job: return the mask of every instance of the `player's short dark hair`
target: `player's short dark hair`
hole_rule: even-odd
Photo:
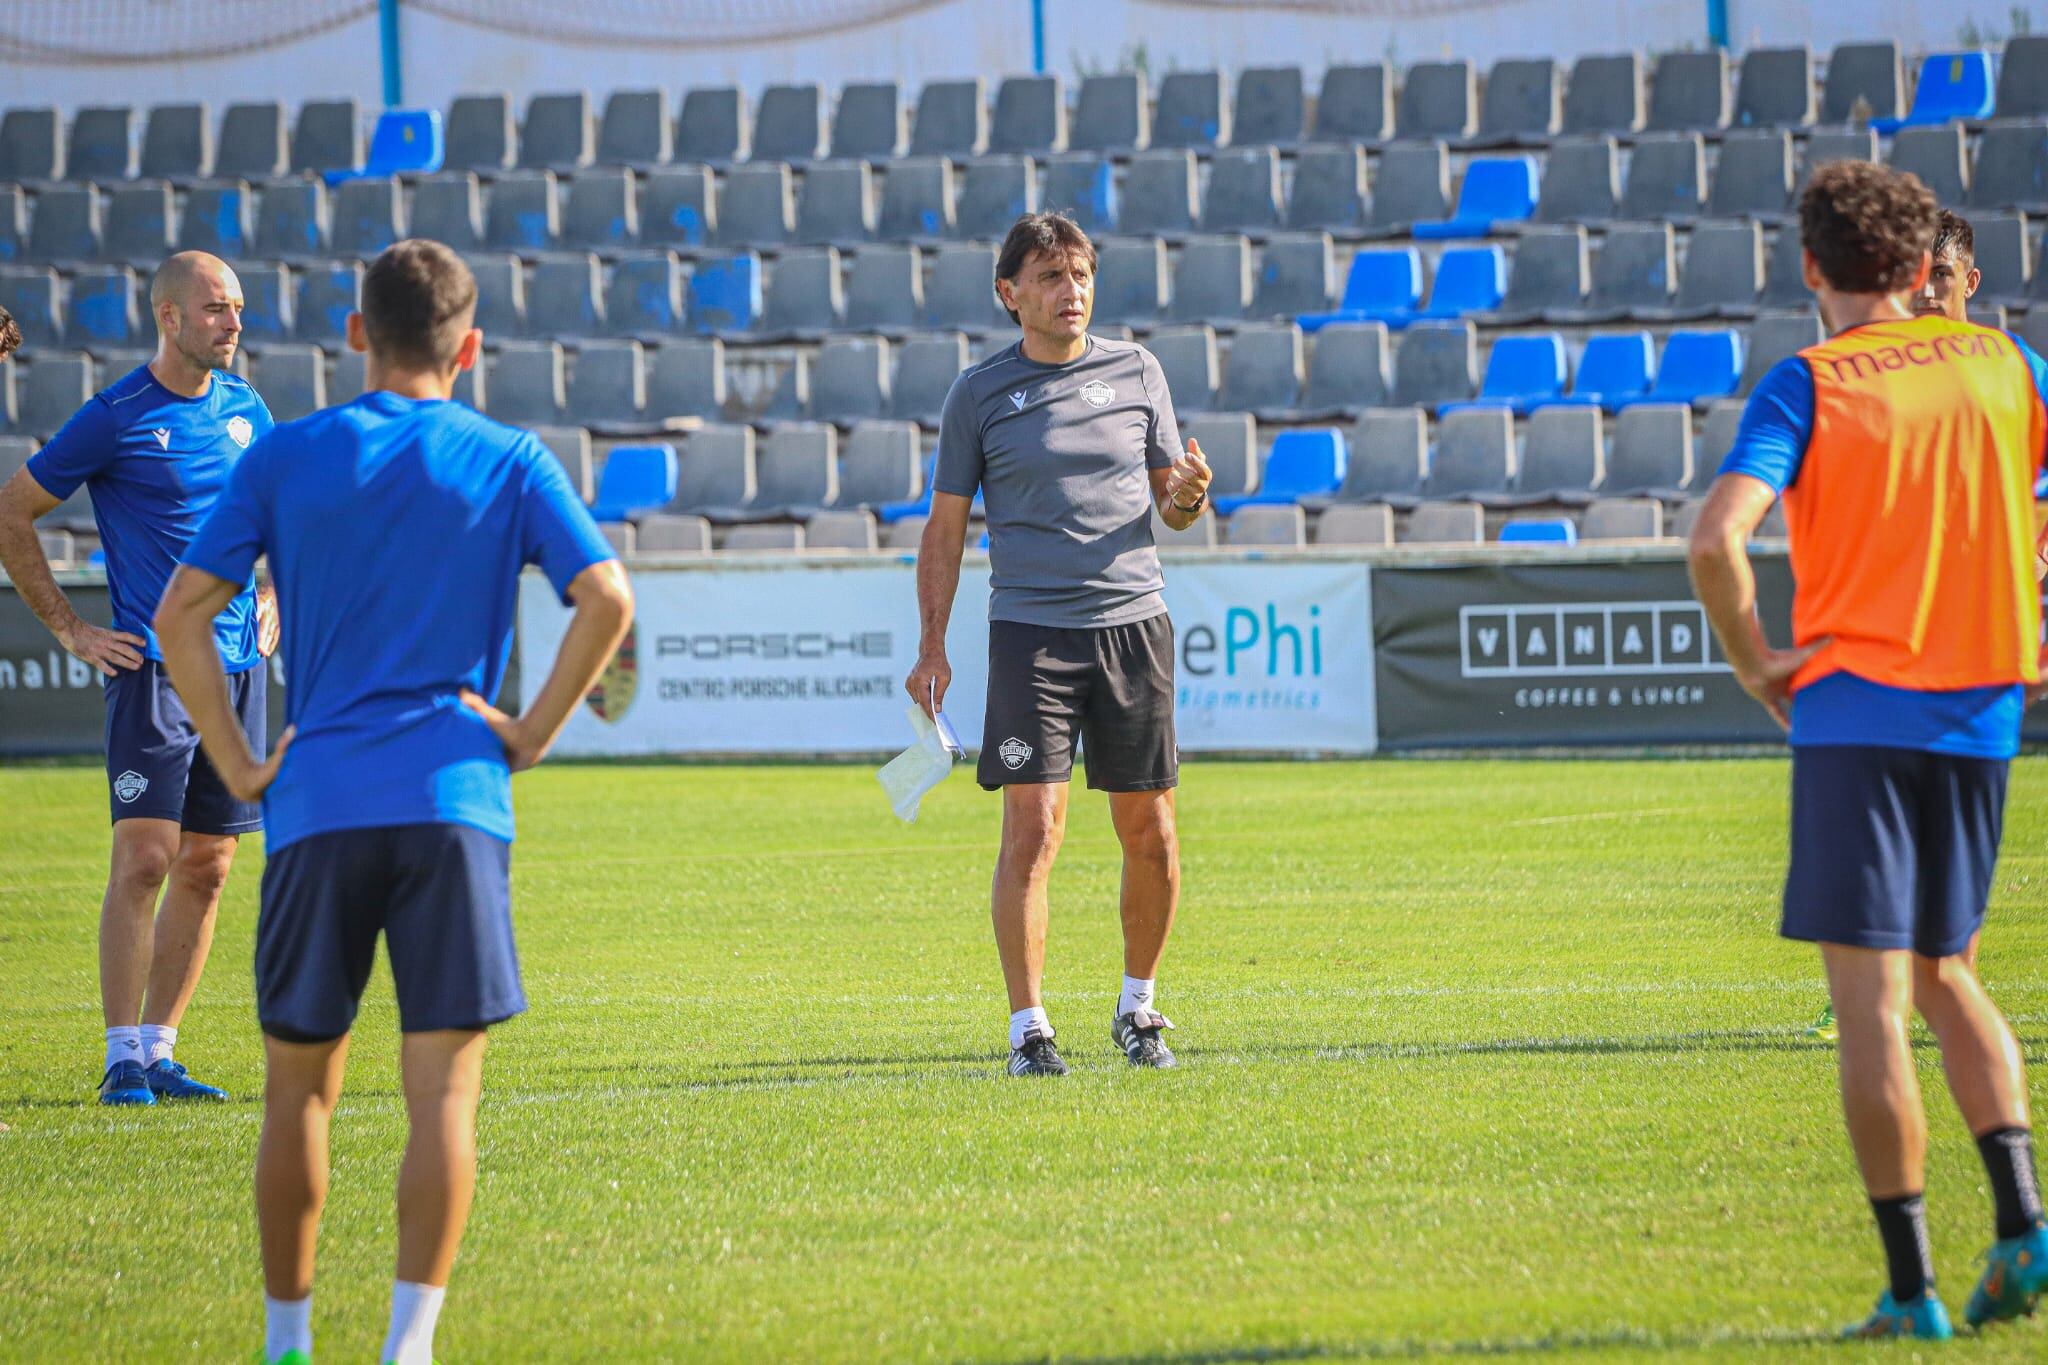
[[[4,359],[18,349],[23,341],[23,335],[16,320],[4,306],[0,306],[0,359]]]
[[[383,250],[366,270],[361,287],[361,311],[370,349],[384,360],[411,368],[444,370],[454,365],[465,334],[472,328],[478,291],[471,270],[452,249],[429,239],[405,239]]]
[[[995,269],[995,279],[1015,281],[1025,262],[1035,252],[1076,257],[1086,261],[1092,274],[1097,266],[1097,250],[1087,234],[1072,217],[1058,211],[1023,215],[1012,225],[1000,249]],[[1015,310],[1005,308],[1014,323],[1020,320]]]
[[[1799,199],[1799,225],[1801,245],[1812,255],[1829,287],[1846,293],[1887,294],[1910,288],[1918,274],[1921,257],[1935,237],[1938,204],[1933,194],[1915,175],[1870,162],[1840,159],[1818,167]]]
[[[1937,258],[1945,252],[1952,253],[1957,263],[1967,268],[1974,264],[1974,231],[1969,221],[1947,209],[1942,209],[1938,215],[1936,229],[1929,252]]]

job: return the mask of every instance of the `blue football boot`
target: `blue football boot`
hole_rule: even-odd
[[[103,1105],[153,1105],[156,1101],[156,1095],[145,1078],[144,1069],[138,1061],[122,1060],[109,1067],[103,1077],[99,1091],[99,1103]]]
[[[1930,1285],[1918,1298],[1902,1303],[1896,1302],[1888,1289],[1882,1294],[1871,1317],[1844,1329],[1841,1336],[1846,1340],[1897,1338],[1901,1337],[1928,1340],[1949,1340],[1954,1334],[1951,1320],[1944,1306]]]
[[[1988,1268],[1966,1305],[1966,1321],[1973,1327],[2032,1314],[2036,1297],[2048,1288],[2048,1226],[2037,1225],[2024,1235],[1997,1241],[1984,1255]]]
[[[190,1077],[184,1066],[168,1058],[163,1058],[150,1065],[144,1073],[147,1086],[156,1098],[166,1101],[226,1101],[230,1096],[224,1090],[204,1084]]]

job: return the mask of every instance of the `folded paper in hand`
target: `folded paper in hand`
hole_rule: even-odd
[[[906,713],[915,736],[915,743],[879,770],[878,777],[897,817],[914,823],[923,796],[946,778],[955,760],[965,754],[950,721],[939,711],[935,722],[921,706],[911,705]]]

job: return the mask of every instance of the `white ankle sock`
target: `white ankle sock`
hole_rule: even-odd
[[[1155,997],[1155,979],[1140,979],[1125,975],[1122,979],[1122,986],[1116,1013],[1120,1017],[1139,1009],[1153,1010]]]
[[[392,1294],[390,1327],[380,1360],[397,1365],[432,1365],[433,1334],[447,1288],[395,1280]]]
[[[1012,1050],[1020,1047],[1027,1033],[1035,1029],[1049,1036],[1053,1033],[1046,1010],[1040,1005],[1013,1012],[1009,1027],[1009,1040]]]
[[[141,1029],[137,1026],[116,1026],[105,1029],[106,1049],[105,1068],[110,1068],[118,1062],[133,1061],[144,1064],[141,1039]]]
[[[271,1298],[266,1294],[264,1298],[266,1327],[265,1361],[275,1361],[287,1352],[295,1350],[311,1355],[312,1337],[310,1324],[311,1296],[296,1300],[282,1300]]]
[[[147,1067],[160,1060],[171,1061],[177,1040],[178,1030],[175,1026],[143,1024],[139,1031],[143,1065]]]

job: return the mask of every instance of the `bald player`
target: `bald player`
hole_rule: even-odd
[[[151,622],[166,582],[245,449],[274,426],[266,406],[245,380],[226,372],[238,350],[244,294],[233,270],[213,255],[186,251],[167,259],[153,277],[149,296],[160,342],[153,358],[95,395],[0,491],[0,564],[27,605],[69,653],[102,674],[113,852],[100,918],[100,973],[107,1042],[98,1100],[115,1106],[226,1098],[225,1091],[197,1082],[173,1056],[180,1021],[196,989],[210,947],[218,903],[240,835],[261,827],[260,806],[234,798],[199,749],[199,734],[167,677]],[[105,557],[113,624],[107,629],[81,619],[51,573],[32,523],[82,487],[88,488]],[[275,600],[250,579],[214,621],[214,640],[230,681],[234,709],[255,753],[265,751],[265,658],[277,645]]]

